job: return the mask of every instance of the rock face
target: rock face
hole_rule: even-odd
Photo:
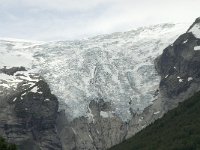
[[[196,34],[192,32],[191,31],[193,27],[193,26],[199,23],[200,19],[197,19],[195,22],[186,33],[182,35],[171,45],[164,49],[163,54],[159,57],[157,58],[155,62],[156,68],[161,77],[160,87],[160,91],[162,95],[162,97],[165,97],[163,109],[166,111],[173,108],[177,106],[178,102],[184,99],[186,99],[196,92],[199,91],[200,79],[200,50],[198,46],[200,46],[200,39],[194,35]]]
[[[18,71],[26,71],[25,67],[18,67],[6,68],[6,65],[4,68],[0,69],[0,73],[4,73],[8,75],[14,75],[14,73],[16,73]]]
[[[70,122],[67,121],[67,116],[65,116],[65,112],[60,112],[58,116],[57,123],[58,134],[61,140],[62,145],[64,150],[105,150],[119,143],[132,136],[139,131],[145,127],[150,123],[162,115],[161,107],[159,99],[151,106],[145,109],[145,111],[141,114],[137,114],[133,113],[130,121],[124,122],[121,118],[116,115],[112,113],[112,107],[108,102],[104,102],[101,98],[101,100],[93,100],[90,104],[88,110],[90,114],[88,117],[83,117],[77,118]]]
[[[38,75],[34,74],[29,75],[20,73],[21,74],[15,74],[12,79],[6,79],[6,75],[1,81],[3,86],[0,87],[3,92],[0,96],[0,134],[10,142],[14,143],[18,145],[20,150],[38,150],[42,149],[47,150],[60,150],[61,146],[59,138],[57,135],[55,124],[57,115],[58,106],[58,102],[56,96],[52,95],[48,86]],[[22,70],[19,68],[11,68],[11,69],[4,71],[8,74],[12,74],[13,70]],[[9,83],[15,84],[16,88]]]
[[[67,122],[63,123],[64,119],[66,122],[66,118],[63,114],[58,120],[58,132],[60,136],[63,147],[63,149],[67,150],[74,149],[78,150],[81,149],[87,150],[102,149],[106,149],[114,145],[118,144],[119,141],[123,141],[125,139],[127,132],[127,123],[125,123],[118,117],[113,115],[111,112],[112,111],[109,103],[102,100],[98,100],[98,102],[94,100],[90,102],[89,108],[90,114],[87,118],[85,117],[81,117],[76,119],[71,122]]]

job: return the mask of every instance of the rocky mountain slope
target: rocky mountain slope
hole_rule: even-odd
[[[181,102],[190,97],[197,92],[200,91],[200,49],[200,18],[197,18],[196,20],[186,33],[182,34],[174,43],[165,48],[163,52],[160,56],[156,58],[155,62],[155,66],[157,71],[161,77],[159,88],[159,97],[157,101],[153,105],[148,108],[148,111],[151,111],[156,103],[159,103],[160,112],[161,112],[159,117],[162,117],[163,114],[174,108],[178,106],[179,102]],[[142,149],[142,143],[140,146],[136,144],[130,145],[132,144],[124,145],[123,144],[119,147],[115,147],[112,149],[120,149],[120,147],[127,146],[127,149],[133,149],[134,146],[136,146],[136,149]],[[196,110],[192,113],[198,114],[197,107],[192,103],[191,105],[186,102],[186,107],[184,107],[186,112],[190,112],[190,108],[192,111],[194,106]],[[185,145],[184,149],[195,149],[195,141],[189,141],[194,144],[189,143]],[[199,94],[196,94],[192,99],[198,104]],[[145,148],[149,150],[151,146],[156,146],[152,143],[153,144]],[[180,121],[185,123],[185,119],[180,119]],[[147,121],[149,123],[153,121],[151,119]],[[191,118],[192,119],[195,123],[195,118]],[[174,144],[166,143],[171,146]],[[181,143],[179,143],[179,148],[181,147]],[[175,132],[172,136],[176,136]],[[180,110],[184,113],[184,110]],[[182,138],[183,134],[179,140]],[[195,130],[198,132],[198,129]],[[192,106],[191,108],[188,106]],[[156,149],[158,148],[151,148]],[[140,133],[143,134],[143,132]],[[137,139],[137,137],[134,138]],[[147,131],[148,133],[148,128]],[[158,132],[160,131],[155,131]],[[163,149],[165,148],[160,148]]]
[[[166,111],[176,106],[178,102],[189,97],[195,93],[195,92],[199,91],[200,71],[199,66],[200,68],[200,46],[200,28],[199,30],[200,23],[200,19],[198,18],[186,33],[182,34],[173,44],[164,49],[163,54],[157,58],[155,62],[156,68],[158,72],[161,77],[160,88],[161,94],[165,97],[163,109]]]
[[[22,150],[29,149],[62,149],[67,150],[78,149],[92,150],[97,149],[102,150],[107,149],[129,138],[155,120],[161,117],[169,110],[174,108],[183,97],[189,97],[198,90],[198,66],[198,51],[193,50],[198,48],[198,38],[196,34],[198,23],[198,18],[189,31],[181,36],[174,42],[177,37],[187,29],[186,25],[177,24],[177,25],[170,24],[158,25],[139,29],[123,33],[115,33],[111,35],[104,35],[79,41],[54,42],[46,43],[34,43],[14,41],[0,41],[1,50],[0,56],[6,58],[1,60],[1,92],[2,96],[1,101],[2,112],[0,115],[1,134],[6,138],[15,142]],[[157,74],[154,65],[154,61],[157,70],[159,74]]]
[[[14,143],[19,146],[19,149],[29,150],[42,149],[47,150],[51,149],[58,150],[62,149],[61,143],[57,134],[56,126],[56,122],[58,107],[58,101],[56,97],[52,95],[48,86],[38,74],[30,73],[22,67],[18,68],[17,67],[9,68],[4,67],[4,68],[0,70],[1,74],[0,75],[1,82],[0,87],[1,92],[0,95],[0,131],[0,135],[7,139],[9,143],[10,142]]]
[[[131,138],[118,145],[117,145],[110,149],[111,150],[176,150],[192,150],[190,149],[196,150],[200,148],[200,128],[199,130],[200,122],[199,115],[200,111],[199,106],[200,108],[200,92],[199,92],[195,94],[190,98],[181,103],[178,107],[170,111],[166,114],[160,119],[157,120],[146,128]]]

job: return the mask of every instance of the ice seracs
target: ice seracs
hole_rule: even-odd
[[[12,52],[8,49],[11,49],[14,54],[20,54],[20,60],[22,56],[27,61],[27,68],[30,68],[32,72],[36,72],[43,76],[50,86],[51,90],[58,98],[60,102],[60,108],[65,109],[67,104],[66,113],[73,118],[84,116],[88,116],[93,121],[92,116],[88,108],[90,102],[95,99],[102,99],[106,102],[110,102],[112,106],[115,115],[117,115],[125,121],[131,117],[130,108],[136,113],[140,113],[155,100],[154,93],[158,89],[160,78],[157,74],[154,67],[154,59],[162,53],[163,49],[173,42],[179,35],[187,29],[187,24],[163,24],[148,27],[138,28],[140,29],[120,33],[120,32],[107,35],[102,35],[83,40],[71,41],[63,41],[38,44],[30,43],[20,43],[0,41],[3,48],[2,51],[6,53],[0,53],[5,56],[7,52]],[[26,74],[17,80],[30,80]],[[102,117],[108,116],[108,112],[101,112]],[[30,77],[32,81],[30,86],[34,86],[34,78]],[[13,46],[8,47],[8,43]]]

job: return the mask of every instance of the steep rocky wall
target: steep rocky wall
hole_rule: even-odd
[[[161,77],[160,87],[160,91],[164,98],[163,106],[165,110],[166,111],[175,107],[178,103],[179,102],[185,99],[186,99],[196,92],[199,91],[200,79],[200,52],[199,50],[195,50],[200,44],[200,39],[196,38],[191,32],[187,32],[179,37],[173,44],[169,46],[164,50],[162,55],[156,59],[155,64],[157,70]]]
[[[1,91],[0,98],[0,135],[7,139],[10,142],[14,143],[18,146],[20,150],[58,150],[62,149],[59,138],[56,131],[55,123],[57,115],[58,106],[58,102],[56,96],[52,95],[48,86],[42,78],[35,74],[30,74],[28,75],[23,72],[13,75],[21,68],[13,68],[6,70],[5,68],[3,69],[5,77],[1,79],[2,83],[0,87]],[[5,76],[8,74],[14,76]],[[10,79],[5,78],[9,77]]]

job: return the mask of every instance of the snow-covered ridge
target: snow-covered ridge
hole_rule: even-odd
[[[26,90],[30,88],[35,85],[35,84],[41,80],[41,79],[38,74],[33,74],[28,71],[19,71],[13,74],[14,75],[9,75],[2,72],[0,72],[0,95],[6,95],[10,93],[11,92],[15,91]]]
[[[195,37],[200,39],[200,17],[198,18],[197,18],[193,24],[192,24],[187,32],[192,32]]]
[[[23,66],[27,68],[32,68],[32,61],[34,60],[33,55],[34,54],[23,50],[25,49],[34,48],[32,47],[37,46],[42,44],[45,42],[34,42],[22,40],[13,39],[5,38],[0,38],[0,68],[4,67],[2,66],[7,66],[7,68],[12,67],[16,67]]]
[[[59,98],[61,104],[60,108],[66,108],[66,112],[73,118],[81,116],[88,116],[89,111],[88,106],[91,100],[101,98],[110,102],[113,108],[112,112],[119,116],[124,120],[130,119],[130,108],[134,112],[140,113],[146,107],[152,104],[156,98],[154,94],[158,87],[160,79],[154,68],[154,59],[161,54],[163,49],[170,44],[181,34],[187,30],[187,24],[162,24],[131,31],[122,33],[116,33],[108,35],[104,35],[98,36],[84,40],[76,41],[64,41],[45,43],[32,43],[19,46],[13,42],[11,44],[4,41],[0,41],[0,58],[4,56],[9,57],[11,53],[17,56],[24,56],[24,59],[28,58],[31,62],[24,63],[27,67],[32,69],[32,72],[37,72],[44,77],[49,84],[53,93]],[[9,62],[11,61],[3,61],[4,65]]]
[[[192,32],[196,38],[200,38],[200,23],[196,24],[188,31],[191,32]]]

